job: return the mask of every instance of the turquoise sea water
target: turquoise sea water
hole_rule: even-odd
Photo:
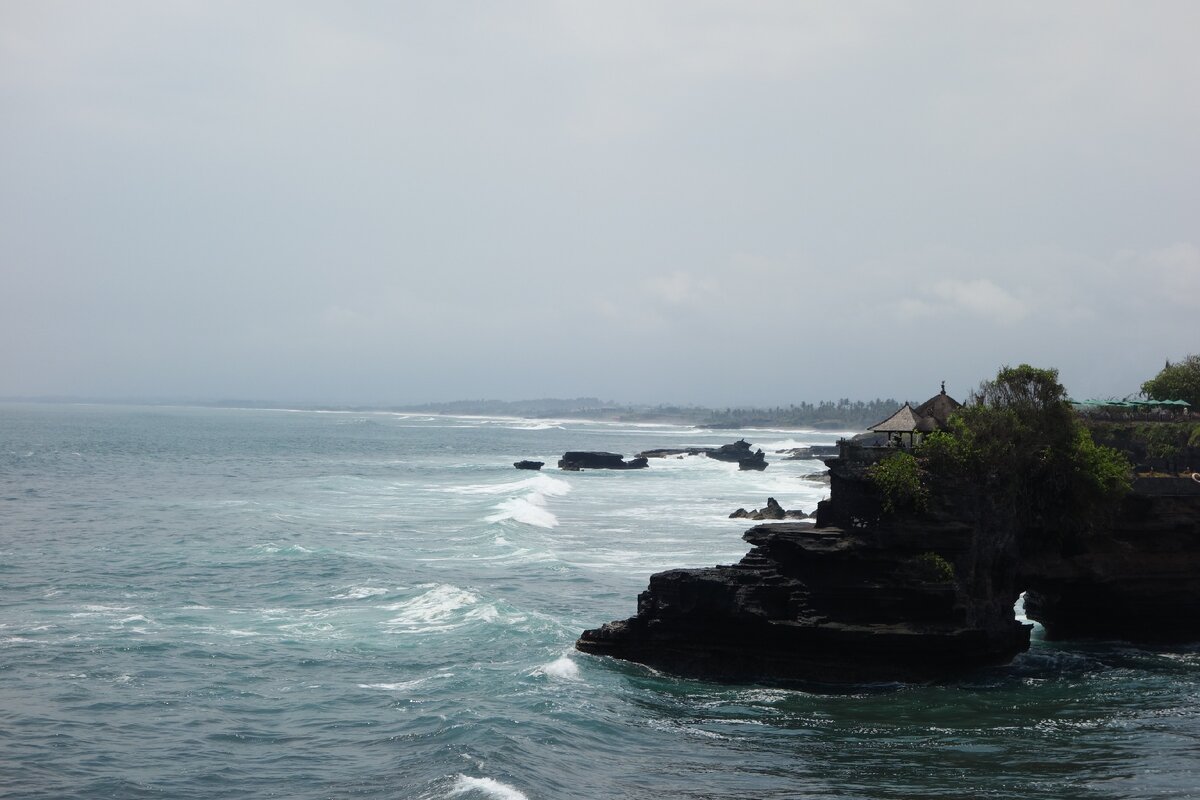
[[[769,495],[810,512],[826,488],[803,477],[823,464],[775,460],[763,474],[700,458],[657,460],[645,471],[561,473],[552,465],[566,449],[636,450],[684,444],[719,444],[743,436],[766,450],[835,440],[836,434],[774,431],[704,432],[679,427],[372,414],[176,408],[0,405],[0,796],[27,798],[896,798],[909,797],[1056,798],[1200,797],[1200,649],[1036,642],[1017,662],[943,685],[875,686],[833,692],[712,684],[675,678],[571,650],[580,630],[630,615],[652,571],[736,561],[745,551],[744,522],[725,518],[736,506],[760,507]],[[549,462],[544,473],[518,472],[510,463],[528,456]]]

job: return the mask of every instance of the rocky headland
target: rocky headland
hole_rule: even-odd
[[[1086,536],[1054,536],[1019,523],[1004,499],[969,481],[944,480],[926,507],[891,514],[869,468],[889,451],[846,442],[837,458],[828,459],[832,496],[818,506],[816,523],[796,522],[755,526],[742,535],[752,549],[735,565],[657,573],[639,597],[636,616],[584,632],[575,646],[583,652],[626,659],[678,674],[718,679],[849,683],[940,679],[983,665],[1004,663],[1028,648],[1030,627],[1015,620],[1013,606],[1023,591],[1027,616],[1042,623],[1053,638],[1096,637],[1144,641],[1200,640],[1200,483],[1182,477],[1138,479],[1112,518]]]
[[[619,657],[675,673],[726,680],[793,680],[835,683],[934,679],[976,666],[1004,661],[1028,647],[1029,627],[1016,622],[1012,609],[1020,591],[1016,578],[1015,535],[992,529],[983,514],[932,514],[910,519],[883,515],[880,499],[864,476],[867,464],[839,457],[828,461],[833,482],[832,497],[819,505],[816,524],[799,522],[755,526],[742,535],[752,548],[737,565],[663,572],[651,577],[649,588],[639,596],[636,616],[584,632],[576,646],[584,652]]]

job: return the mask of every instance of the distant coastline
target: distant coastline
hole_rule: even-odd
[[[818,403],[803,402],[786,406],[713,408],[694,405],[650,404],[622,404],[591,397],[568,399],[547,398],[515,401],[493,400],[464,400],[406,405],[260,401],[237,399],[201,400],[178,398],[102,398],[42,396],[0,398],[3,403],[41,403],[208,407],[212,408],[277,409],[309,411],[380,412],[475,416],[500,416],[518,419],[543,419],[547,418],[686,425],[711,429],[782,428],[840,430],[861,430],[893,413],[901,403],[893,399],[823,401]]]

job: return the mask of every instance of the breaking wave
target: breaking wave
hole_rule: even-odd
[[[450,792],[451,797],[472,793],[499,800],[529,800],[525,794],[513,787],[491,778],[475,778],[459,774],[456,778],[454,785]]]

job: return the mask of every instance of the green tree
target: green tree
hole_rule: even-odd
[[[928,436],[917,452],[929,473],[943,478],[971,481],[1008,504],[1025,529],[1060,536],[1088,531],[1113,511],[1130,486],[1131,466],[1123,454],[1111,448],[1097,446],[1070,407],[1055,369],[1040,369],[1024,364],[1001,369],[994,380],[983,382],[964,407],[952,416],[947,431]]]
[[[1189,355],[1180,362],[1172,364],[1169,360],[1163,369],[1153,378],[1143,383],[1141,390],[1143,395],[1152,400],[1184,400],[1191,404],[1193,409],[1200,409],[1200,355]]]

